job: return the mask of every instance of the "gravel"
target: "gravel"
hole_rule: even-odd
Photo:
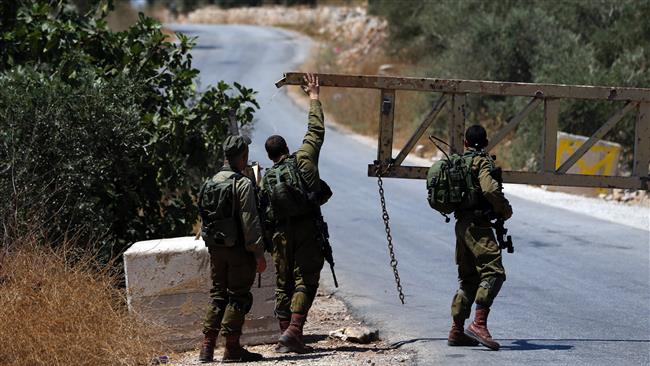
[[[364,326],[364,323],[351,315],[343,301],[330,294],[327,289],[320,289],[309,316],[309,320],[305,326],[305,342],[314,349],[308,354],[279,354],[274,351],[275,345],[259,345],[246,347],[249,351],[261,353],[265,357],[264,361],[237,364],[262,366],[271,365],[308,365],[313,366],[324,365],[361,365],[365,366],[382,365],[416,365],[414,354],[408,351],[392,348],[385,341],[381,340],[381,329],[379,335],[380,339],[368,344],[362,344],[347,342],[337,339],[328,337],[329,332],[348,326]],[[202,365],[197,361],[199,350],[198,345],[196,350],[171,356],[171,364],[178,366]],[[222,349],[216,349],[215,354],[215,359],[218,363],[222,355]]]

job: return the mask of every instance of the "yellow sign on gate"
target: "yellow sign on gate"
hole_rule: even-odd
[[[612,142],[601,140],[589,149],[585,155],[581,158],[569,169],[568,173],[588,175],[596,175],[615,176],[618,172],[618,166],[621,150],[621,145]],[[588,137],[559,132],[558,137],[556,160],[556,168],[559,168],[582,144],[588,140]],[[606,189],[597,189],[595,193],[601,193],[606,192]]]

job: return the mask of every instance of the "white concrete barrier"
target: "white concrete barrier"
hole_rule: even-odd
[[[209,254],[202,240],[192,237],[175,238],[145,241],[133,244],[124,254],[127,295],[129,310],[164,327],[164,336],[169,346],[179,351],[195,348],[202,339],[202,324],[209,301],[209,292],[211,287]],[[273,316],[275,277],[273,262],[267,253],[267,271],[263,274],[260,288],[255,284],[252,289],[254,303],[243,330],[242,343],[247,344],[273,343],[277,341],[279,330],[277,323]]]

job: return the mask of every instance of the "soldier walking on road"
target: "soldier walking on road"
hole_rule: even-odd
[[[212,362],[217,337],[220,332],[226,340],[223,362],[253,361],[262,360],[262,355],[248,351],[240,345],[240,337],[246,314],[251,310],[253,299],[250,290],[254,282],[256,272],[261,273],[266,269],[261,225],[258,214],[253,182],[241,173],[247,165],[249,139],[241,136],[228,136],[223,144],[226,160],[223,168],[215,175],[202,185],[198,198],[199,211],[202,219],[201,233],[210,254],[212,283],[211,300],[204,324],[204,340],[199,357],[200,362]]]
[[[267,171],[262,182],[262,193],[270,204],[267,214],[267,219],[272,230],[273,254],[277,279],[275,314],[279,321],[281,333],[276,351],[303,353],[307,351],[303,338],[303,327],[318,288],[321,270],[324,264],[324,257],[322,249],[323,234],[317,220],[320,219],[320,207],[331,195],[329,188],[320,178],[318,170],[318,160],[325,133],[323,112],[319,98],[318,78],[308,74],[302,87],[311,100],[308,121],[308,129],[301,146],[294,154],[290,154],[285,139],[277,135],[268,137],[265,147],[269,157],[275,165]]]
[[[492,304],[506,278],[500,247],[495,238],[489,219],[493,216],[506,220],[512,216],[512,208],[502,192],[500,170],[495,165],[494,161],[484,150],[488,143],[486,130],[477,124],[467,129],[465,136],[465,145],[468,150],[464,156],[471,156],[471,181],[474,186],[472,191],[477,192],[477,196],[472,205],[455,211],[456,224],[455,228],[456,240],[456,261],[458,268],[459,288],[452,301],[451,312],[453,322],[448,339],[449,346],[475,346],[479,343],[493,350],[499,350],[500,344],[493,340],[487,327],[487,319]],[[464,322],[470,316],[472,303],[476,303],[475,318],[464,334]]]

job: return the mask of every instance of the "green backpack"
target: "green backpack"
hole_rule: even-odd
[[[268,196],[268,200],[270,204],[270,209],[267,215],[270,219],[275,221],[309,214],[314,212],[316,207],[314,203],[310,198],[310,194],[306,189],[294,156],[289,156],[281,162],[268,169],[263,179],[263,187]]]
[[[231,177],[222,182],[216,182],[216,175],[205,182],[201,188],[198,197],[198,201],[199,213],[202,220],[201,235],[207,247],[223,246],[228,247],[232,247],[239,243],[241,236],[240,221],[237,215],[237,210],[239,203],[237,196],[236,182],[243,175],[233,172]]]
[[[450,222],[447,215],[452,213],[459,209],[472,207],[476,202],[477,191],[471,172],[473,158],[479,154],[475,152],[467,152],[462,155],[454,154],[447,156],[432,165],[428,170],[427,177],[428,203],[431,207],[442,214],[446,218],[446,222]]]

